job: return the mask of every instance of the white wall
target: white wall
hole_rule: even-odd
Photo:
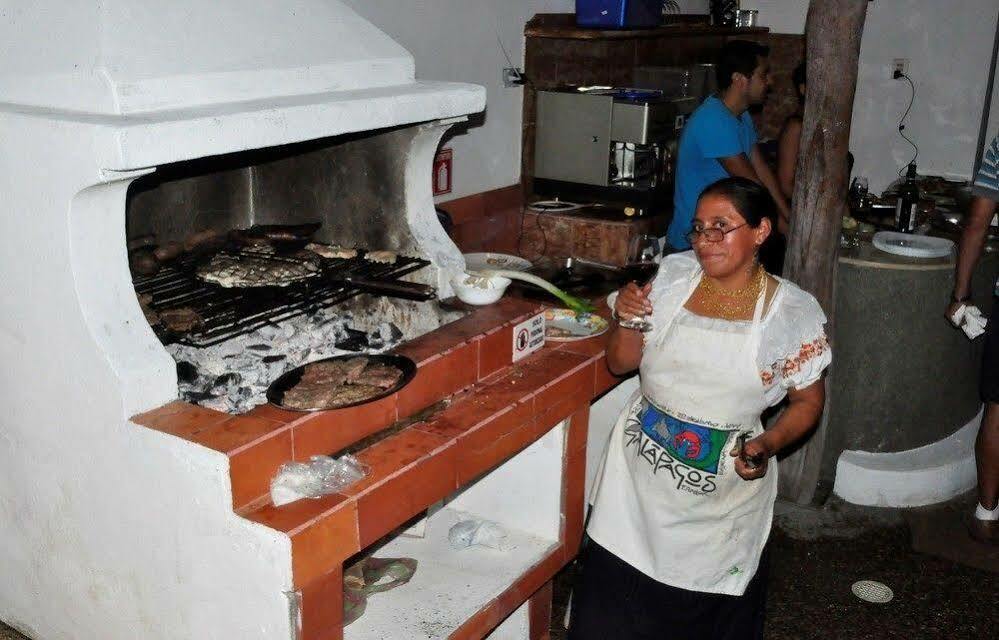
[[[759,10],[758,25],[770,28],[771,32],[778,33],[804,34],[805,24],[809,0],[743,0],[740,6],[744,9],[755,9]]]
[[[935,0],[880,0],[869,4],[863,39],[850,145],[856,159],[854,174],[868,176],[872,189],[882,191],[897,175],[898,169],[912,158],[913,150],[897,133],[897,124],[908,103],[910,92],[908,82],[889,79],[888,66],[894,57],[910,59],[909,74],[918,89],[905,131],[920,147],[919,172],[968,178],[973,167],[999,6],[995,0],[962,0],[958,3]],[[759,23],[778,33],[803,33],[809,0],[743,0],[743,7],[760,9]]]
[[[912,149],[897,133],[897,123],[909,100],[910,90],[907,81],[889,79],[888,66],[893,58],[910,59],[909,74],[917,88],[916,99],[906,125],[906,132],[920,147],[919,172],[967,178],[973,169],[999,7],[996,0],[962,0],[958,3],[946,3],[933,0],[880,0],[869,5],[863,40],[850,148],[856,156],[855,175],[868,175],[872,189],[880,190],[897,177],[898,169],[912,158]]]
[[[345,2],[388,34],[414,55],[418,79],[469,82],[484,85],[487,90],[487,106],[485,122],[446,143],[454,150],[453,193],[441,200],[450,199],[519,183],[523,89],[519,88],[504,88],[501,81],[501,68],[509,66],[497,40],[501,39],[516,67],[523,67],[524,25],[535,13],[561,13],[574,11],[574,0],[410,0],[401,3],[396,0],[345,0]]]
[[[959,4],[932,0],[881,0],[870,3],[863,41],[851,147],[857,159],[855,174],[870,177],[872,189],[882,190],[911,157],[910,148],[897,134],[896,124],[909,99],[908,83],[888,79],[886,68],[893,57],[910,58],[910,74],[917,85],[917,97],[906,128],[920,146],[920,171],[959,176],[969,176],[973,164],[996,17],[996,0],[962,0]],[[455,152],[454,191],[447,200],[519,182],[522,89],[502,87],[499,70],[507,64],[497,41],[497,33],[517,66],[523,65],[523,24],[537,12],[573,12],[575,0],[415,0],[401,4],[394,0],[345,0],[350,5],[407,48],[416,58],[418,78],[472,82],[486,86],[488,94],[485,122],[448,142]],[[759,23],[778,33],[803,33],[809,0],[743,0],[743,7],[760,10]],[[684,12],[706,12],[707,0],[680,0]]]

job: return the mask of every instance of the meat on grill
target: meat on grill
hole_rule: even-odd
[[[288,408],[300,410],[310,410],[331,409],[372,399],[398,383],[402,376],[402,371],[393,366],[370,362],[367,357],[360,356],[351,359],[319,362],[306,365],[300,381],[293,387],[284,393],[281,404]]]
[[[186,333],[199,328],[203,325],[203,318],[193,309],[189,307],[182,307],[178,308],[159,311],[159,318],[163,325],[175,333]]]
[[[344,364],[346,368],[346,377],[348,382],[353,383],[368,365],[368,358],[361,356],[359,356],[346,361]]]
[[[385,389],[393,387],[402,378],[402,371],[394,366],[374,363],[365,368],[358,376],[351,381],[354,384],[369,385]]]

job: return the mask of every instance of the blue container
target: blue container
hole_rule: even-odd
[[[576,22],[581,27],[613,29],[645,28],[658,26],[661,24],[663,0],[576,0]]]

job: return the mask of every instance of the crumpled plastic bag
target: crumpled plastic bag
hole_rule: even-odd
[[[352,456],[346,455],[338,459],[327,456],[313,456],[308,463],[292,462],[283,464],[272,480],[270,486],[271,500],[276,507],[293,502],[303,498],[317,498],[337,492],[366,476],[366,468]]]
[[[988,318],[984,317],[980,309],[973,305],[961,305],[955,312],[950,319],[953,325],[963,331],[969,338],[973,340],[985,332],[985,328],[988,322]]]
[[[507,533],[500,525],[492,521],[477,519],[466,519],[458,522],[449,529],[448,537],[450,545],[453,549],[461,549],[478,545],[500,550],[507,550]]]

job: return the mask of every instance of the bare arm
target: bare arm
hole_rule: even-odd
[[[611,329],[606,353],[608,369],[616,375],[623,375],[638,368],[641,361],[644,340],[641,332],[621,327],[615,320]],[[618,318],[629,319],[651,313],[652,307],[647,297],[651,289],[651,283],[639,288],[633,281],[621,289],[615,302],[614,311]]]
[[[825,390],[824,381],[820,379],[806,388],[788,391],[788,405],[774,425],[759,436],[746,443],[744,454],[750,457],[759,456],[765,461],[756,468],[750,468],[734,449],[730,454],[736,457],[735,466],[736,473],[748,481],[763,477],[766,473],[767,465],[766,460],[776,455],[782,450],[800,440],[814,428],[822,412],[825,399]]]
[[[766,187],[777,204],[779,217],[778,221],[778,230],[785,235],[788,229],[789,209],[786,201],[781,193],[775,177],[763,159],[758,149],[754,146],[751,158],[741,154],[717,159],[729,175],[748,178]]]
[[[787,123],[782,132],[778,142],[778,154],[777,177],[780,188],[784,196],[790,201],[792,197],[802,129],[802,122],[796,118],[791,118]]]
[[[760,151],[758,145],[754,145],[750,157],[751,164],[759,177],[758,181],[767,188],[777,205],[779,217],[777,222],[780,233],[787,235],[789,229],[790,213],[790,208],[786,199],[775,176]]]
[[[991,220],[996,211],[997,201],[982,197],[977,197],[973,200],[965,222],[964,230],[961,235],[958,252],[953,295],[955,299],[967,297],[970,293],[972,275],[983,251]],[[948,318],[952,315],[958,304],[952,301],[948,309]]]

